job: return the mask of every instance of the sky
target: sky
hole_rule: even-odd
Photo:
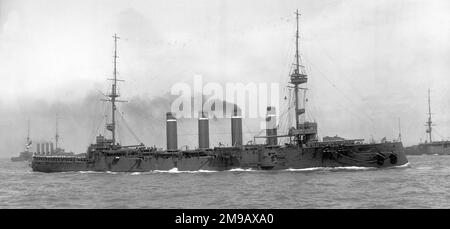
[[[62,145],[68,150],[84,152],[98,129],[106,105],[101,102],[101,92],[107,92],[113,67],[113,34],[119,34],[119,77],[125,80],[119,87],[122,98],[129,101],[120,108],[136,135],[146,144],[165,147],[164,115],[171,103],[170,88],[178,82],[192,83],[193,75],[202,75],[205,82],[230,83],[286,83],[294,59],[295,43],[295,9],[301,11],[300,46],[302,58],[309,76],[307,112],[309,119],[319,122],[319,136],[335,135],[350,138],[396,139],[399,133],[399,120],[404,145],[411,145],[425,140],[425,126],[427,107],[427,89],[431,88],[431,102],[436,140],[450,138],[450,107],[448,102],[450,82],[450,2],[446,0],[383,0],[379,1],[339,0],[262,0],[127,1],[105,0],[0,0],[0,132],[1,156],[9,157],[22,150],[27,130],[27,119],[31,121],[31,137],[35,142],[53,139],[57,112]],[[185,120],[185,128],[181,122],[180,144],[196,147],[195,120]],[[217,120],[211,132],[212,144],[228,141],[228,120]],[[250,120],[245,125],[244,141],[251,139],[253,134],[259,132],[259,125]]]

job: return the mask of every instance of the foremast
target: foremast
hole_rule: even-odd
[[[299,96],[299,90],[306,90],[306,88],[300,88],[300,85],[306,84],[308,79],[305,68],[301,63],[300,55],[299,50],[299,18],[300,14],[298,10],[295,12],[296,18],[296,44],[295,63],[295,67],[293,72],[290,76],[290,82],[294,87],[295,101],[294,99],[295,111],[295,128],[291,129],[289,134],[295,136],[296,143],[300,145],[316,138],[317,130],[317,123],[313,122],[300,122],[300,116],[305,115],[305,107],[300,107]]]
[[[55,146],[57,153],[58,151],[58,147],[59,139],[60,135],[59,137],[58,126],[58,114],[56,114],[56,119],[55,134]]]
[[[30,120],[28,120],[27,127],[28,125],[27,129],[26,148],[26,152],[29,152],[29,150],[31,146],[32,143],[30,137]]]
[[[427,128],[426,132],[428,135],[429,139],[429,143],[432,143],[432,126],[431,113],[430,96],[430,89],[428,89],[428,119],[426,123]]]
[[[116,109],[117,111],[116,104],[118,102],[124,102],[117,99],[119,95],[117,91],[117,82],[119,81],[123,81],[117,78],[117,61],[118,57],[117,52],[117,42],[120,37],[118,37],[115,33],[113,37],[114,39],[114,55],[113,57],[114,61],[113,74],[113,78],[108,80],[112,80],[111,92],[106,96],[110,98],[106,101],[109,101],[111,104],[111,122],[106,125],[107,130],[111,131],[111,141],[112,145],[116,145]]]

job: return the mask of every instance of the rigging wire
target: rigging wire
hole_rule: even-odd
[[[118,112],[119,115],[122,121],[125,126],[135,139],[139,145],[140,144],[143,142],[139,139],[139,138],[130,127],[123,116],[121,112]]]
[[[440,137],[445,140],[449,140],[449,138],[447,137],[442,136],[436,129],[433,129],[433,132]]]
[[[332,82],[329,78],[325,76],[326,75],[317,68],[313,68],[319,73],[318,75],[322,76],[330,85],[343,95],[344,98],[351,103],[356,106],[356,104]],[[361,113],[362,114],[371,122],[372,126],[373,129],[374,127],[374,121],[363,109]],[[353,114],[357,117],[359,118],[363,121],[360,116],[355,113],[350,111],[349,109],[344,109],[347,111]],[[312,62],[308,62],[310,63],[310,66],[315,66]]]
[[[292,126],[293,120],[293,109],[292,109],[294,106],[293,95],[291,94],[295,93],[290,89],[287,89],[288,93],[286,101],[287,109],[281,114],[287,114],[287,118],[281,117],[280,115],[280,123],[281,129],[280,127],[280,132],[285,132],[287,133]]]
[[[119,123],[117,119],[115,123],[116,125],[116,143],[117,143],[121,144],[121,141],[123,145],[123,143],[122,140],[123,142],[122,135],[123,137],[122,130],[122,129],[120,125],[119,126],[120,122]],[[115,112],[119,114],[121,113],[117,111],[117,108],[116,111],[118,112]]]
[[[107,107],[104,102],[103,104],[102,102],[102,106],[99,108],[102,109],[103,107],[103,111],[101,117],[100,115],[98,123],[94,117],[93,126],[95,127],[93,128],[89,137],[88,142],[93,142],[91,141],[95,140],[95,136],[99,133],[99,130],[101,126],[107,117],[106,112]],[[95,107],[99,107],[97,105],[102,101],[98,100]]]
[[[316,105],[315,101],[317,101],[315,94],[316,89],[314,91],[315,85],[314,83],[311,83],[312,90],[310,90],[309,96],[310,98],[307,103],[308,107],[307,111],[309,111],[309,113],[314,117],[310,117],[314,120],[312,121],[315,121],[315,117],[319,117],[318,116],[317,114],[319,113],[318,110],[319,110]],[[310,67],[309,64],[305,64],[308,71],[308,72],[312,72]],[[313,77],[312,79],[314,79]],[[311,77],[310,78],[311,80]],[[310,101],[312,102],[309,102]]]
[[[327,59],[328,58],[323,58],[333,65],[339,70],[339,68],[337,64],[336,64],[334,60],[329,54],[327,51],[322,49],[323,54],[327,57],[329,58]],[[346,84],[353,90],[352,93],[355,93],[359,98],[363,97],[359,92],[353,85],[354,84]],[[341,74],[339,75],[344,75],[342,74]]]

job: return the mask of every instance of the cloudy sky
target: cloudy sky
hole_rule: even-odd
[[[400,117],[404,144],[410,145],[425,139],[425,126],[427,107],[427,88],[431,89],[433,120],[436,124],[434,139],[450,138],[450,108],[449,103],[450,89],[450,2],[446,0],[384,0],[378,1],[340,0],[247,0],[241,1],[211,0],[177,1],[53,0],[0,0],[0,156],[11,156],[23,149],[23,140],[26,136],[26,120],[30,117],[32,125],[31,137],[36,141],[50,140],[54,134],[55,116],[59,112],[63,145],[70,150],[83,153],[95,133],[104,108],[99,91],[107,91],[108,85],[106,79],[112,76],[113,33],[119,34],[119,76],[127,81],[119,87],[124,99],[129,100],[122,110],[129,121],[129,125],[145,144],[164,147],[164,113],[170,105],[168,94],[176,82],[191,83],[194,75],[201,74],[206,82],[228,83],[271,82],[286,83],[294,52],[295,18],[293,12],[298,8],[301,12],[301,51],[310,78],[308,96],[308,116],[319,123],[319,136],[336,135],[352,138],[396,138],[398,134],[398,121]],[[181,130],[186,137],[180,143],[195,146],[195,124]],[[228,138],[227,130],[211,130],[214,145],[222,138]],[[251,124],[247,129],[246,141],[251,139],[251,133],[259,131]]]

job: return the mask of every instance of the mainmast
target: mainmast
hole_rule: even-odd
[[[295,135],[296,141],[299,145],[307,142],[316,138],[317,130],[317,123],[313,122],[308,122],[300,123],[300,119],[299,117],[305,113],[305,107],[300,107],[299,96],[299,90],[302,89],[306,90],[306,88],[300,88],[299,85],[307,83],[308,80],[306,72],[304,68],[301,64],[301,59],[299,49],[299,18],[300,14],[297,9],[295,13],[296,17],[296,43],[295,64],[295,68],[293,72],[290,76],[290,83],[294,85],[295,101],[295,128],[290,131],[290,135]]]
[[[299,15],[298,10],[295,12],[296,16],[296,55],[295,53],[296,61],[296,66],[294,74],[299,74],[299,47]],[[299,120],[299,116],[298,112],[297,112],[299,108],[299,104],[298,93],[299,89],[298,84],[295,84],[295,110],[296,116],[295,114],[296,124],[296,128],[298,128]]]
[[[56,151],[58,150],[58,146],[59,136],[60,138],[58,131],[58,114],[56,114],[56,120],[55,135],[55,145]]]
[[[117,40],[121,38],[116,35],[115,33],[113,37],[114,39],[114,54],[113,58],[114,62],[113,74],[113,78],[107,80],[112,80],[111,92],[107,95],[106,96],[110,98],[108,99],[103,99],[101,100],[111,102],[111,122],[106,125],[107,130],[111,131],[112,133],[111,143],[114,145],[116,144],[116,109],[117,111],[116,103],[119,102],[126,102],[124,101],[116,99],[120,96],[119,95],[117,91],[117,83],[120,81],[124,81],[117,78],[117,61],[118,57],[117,52]]]
[[[427,120],[426,124],[428,127],[426,131],[427,134],[428,132],[429,137],[429,141],[431,144],[432,140],[432,128],[431,113],[430,96],[430,89],[428,89],[428,122]]]
[[[111,131],[112,133],[112,144],[115,145],[116,141],[115,131],[116,123],[115,118],[116,104],[116,98],[120,96],[117,93],[117,57],[118,59],[117,52],[117,40],[121,38],[116,35],[115,33],[113,37],[114,39],[114,64],[112,89],[110,94],[108,96],[110,97],[111,107],[111,114],[112,120],[111,118],[111,123],[107,125],[107,129]]]
[[[31,144],[30,139],[30,120],[28,120],[27,127],[27,137],[26,141],[27,139],[26,148],[27,153],[29,149]]]
[[[30,120],[28,120],[28,122],[27,127],[28,125],[27,132],[27,145],[29,143],[30,139]]]
[[[296,122],[295,124],[295,128],[298,128],[300,123],[299,120],[299,116],[305,112],[305,109],[301,109],[299,106],[299,85],[307,82],[307,75],[303,73],[300,69],[300,64],[299,43],[299,18],[300,14],[299,14],[298,10],[295,12],[296,16],[296,23],[297,21],[296,28],[296,52],[295,56],[296,60],[294,72],[291,75],[291,82],[294,86],[295,94],[295,118]]]
[[[305,113],[305,109],[304,108],[300,108],[299,99],[299,85],[307,82],[307,76],[300,68],[300,64],[299,43],[299,18],[300,14],[299,14],[298,10],[295,12],[296,16],[296,52],[295,56],[296,60],[294,72],[291,75],[291,82],[294,86],[295,98],[295,128],[298,128],[300,123],[299,118],[301,114]]]

